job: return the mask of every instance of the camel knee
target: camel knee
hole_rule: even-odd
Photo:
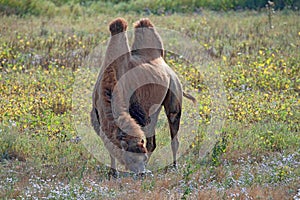
[[[156,146],[156,144],[154,143],[149,144],[151,143],[147,143],[146,147],[148,152],[153,152],[155,150]]]
[[[148,138],[147,139],[146,147],[148,152],[153,152],[155,150],[156,146],[155,136]]]

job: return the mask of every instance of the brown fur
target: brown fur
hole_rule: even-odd
[[[110,23],[109,28],[110,31],[112,36],[125,31],[127,30],[127,26],[128,26],[126,21],[124,21],[126,20],[122,18],[118,18],[116,19]]]
[[[116,159],[127,168],[133,171],[138,172],[143,169],[142,165],[146,162],[146,153],[150,156],[156,147],[155,140],[155,128],[161,108],[163,105],[168,119],[171,134],[171,143],[173,154],[174,164],[176,164],[176,154],[178,149],[179,143],[177,136],[181,114],[182,98],[183,94],[180,82],[173,70],[166,64],[163,58],[163,44],[159,35],[149,19],[142,19],[135,24],[135,38],[131,50],[129,47],[126,33],[127,23],[123,18],[118,18],[110,24],[111,38],[108,45],[105,57],[93,94],[93,108],[91,114],[92,125],[103,141],[111,156],[111,167],[116,168],[114,158]],[[135,88],[135,84],[146,80],[146,84],[142,84]],[[195,99],[189,95],[184,94],[188,98],[194,101]],[[130,77],[126,77],[129,73]]]
[[[122,94],[113,91],[116,85],[118,80],[127,70],[128,64],[130,57],[130,51],[126,35],[127,23],[124,19],[119,18],[110,23],[109,28],[111,32],[111,38],[108,44],[107,50],[103,64],[101,68],[100,73],[93,92],[93,108],[91,112],[91,121],[94,128],[103,141],[111,156],[111,168],[116,168],[114,159],[116,158],[119,162],[131,170],[137,172],[143,171],[143,167],[133,165],[129,162],[135,159],[135,163],[143,163],[146,159],[147,150],[144,144],[145,139],[144,134],[140,127],[126,110],[125,104],[122,101]],[[117,100],[114,105],[112,101],[114,93]],[[131,154],[128,152],[140,154],[140,155]]]

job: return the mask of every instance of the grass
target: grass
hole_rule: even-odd
[[[176,13],[189,13],[193,12],[197,13],[201,13],[203,9],[209,9],[217,11],[242,10],[247,9],[254,10],[269,9],[271,12],[274,8],[275,10],[288,9],[299,10],[299,2],[296,0],[275,0],[268,2],[264,0],[257,0],[254,2],[250,0],[237,0],[233,1],[221,0],[217,1],[205,0],[198,1],[190,0],[180,1],[176,0],[172,1],[142,0],[103,1],[101,0],[97,1],[87,0],[65,0],[61,1],[53,0],[28,0],[24,1],[10,0],[0,0],[0,12],[1,12],[7,15],[14,15],[24,16],[29,15],[53,17],[54,16],[61,15],[90,16],[99,13],[112,14],[110,13],[126,12],[151,14],[164,15],[168,15]]]
[[[173,50],[166,55],[166,62],[176,71],[182,82],[185,90],[196,96],[199,103],[196,108],[188,101],[184,100],[179,166],[177,170],[164,168],[170,151],[170,141],[165,116],[160,116],[157,129],[157,147],[148,167],[154,171],[154,176],[138,179],[129,176],[116,180],[108,180],[108,170],[103,159],[104,148],[98,145],[96,138],[87,138],[81,128],[88,132],[90,128],[89,123],[90,95],[97,76],[101,57],[94,57],[94,53],[103,54],[109,34],[107,24],[118,15],[62,16],[52,18],[27,16],[22,18],[11,16],[1,16],[0,35],[0,91],[1,95],[0,124],[0,198],[7,199],[37,198],[56,199],[107,199],[152,198],[167,199],[283,199],[299,198],[300,156],[299,112],[300,70],[300,40],[299,13],[288,11],[278,12],[272,15],[272,30],[269,24],[268,13],[251,11],[237,12],[217,12],[203,11],[201,15],[191,14],[177,14],[166,16],[148,16],[160,30],[165,29],[176,30],[175,39],[167,35],[169,31],[161,32],[167,50]],[[212,129],[216,115],[222,117],[223,126],[214,133],[220,136],[208,155],[199,158],[199,153],[209,138],[208,132]],[[193,42],[186,47],[189,51],[184,60],[179,54],[183,39],[178,39],[178,34],[187,37]],[[129,14],[118,14],[127,19],[130,24],[144,16],[134,13]],[[217,88],[222,88],[225,94],[211,92]],[[195,62],[195,58],[200,58],[200,62]],[[223,81],[215,83],[216,78]]]

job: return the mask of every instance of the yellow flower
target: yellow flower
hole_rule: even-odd
[[[288,89],[289,87],[289,85],[287,84],[285,84],[285,88]]]
[[[194,148],[195,146],[194,142],[193,144],[192,142],[191,147]]]
[[[227,60],[226,56],[222,56],[224,62],[225,61]]]

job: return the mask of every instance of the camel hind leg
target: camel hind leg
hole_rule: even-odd
[[[179,146],[178,132],[179,130],[181,114],[181,99],[178,99],[177,96],[170,91],[169,91],[167,95],[163,105],[164,105],[166,116],[167,116],[170,130],[171,138],[171,145],[173,157],[173,166],[176,167],[177,167],[177,165],[176,161],[177,157],[176,157]]]

